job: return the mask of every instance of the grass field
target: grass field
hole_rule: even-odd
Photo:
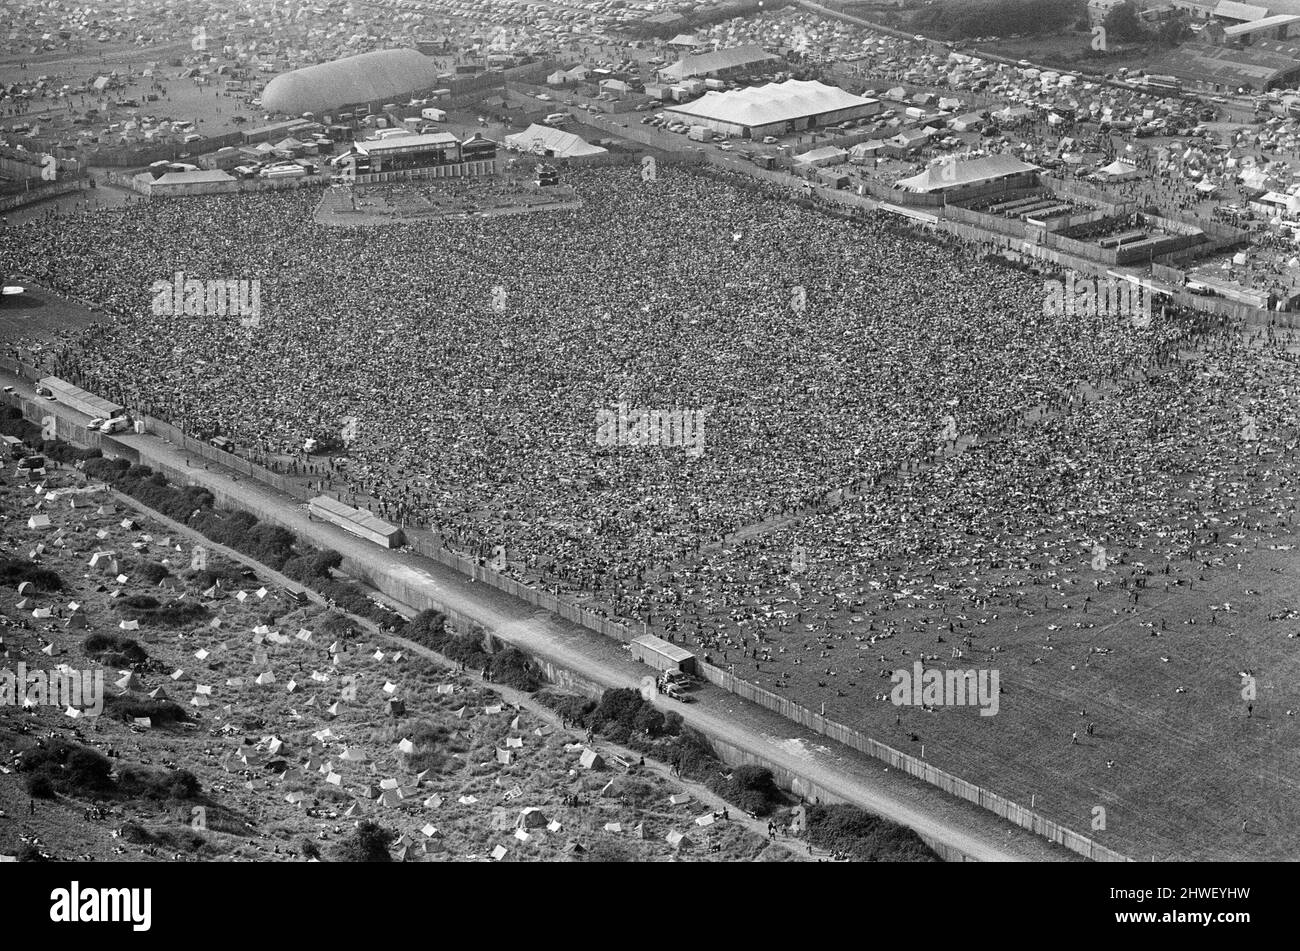
[[[722,583],[695,591],[678,628],[719,632],[748,647],[712,651],[713,661],[827,716],[1021,803],[1136,858],[1291,859],[1300,853],[1300,771],[1299,692],[1300,568],[1296,562],[1296,413],[1285,400],[1262,409],[1270,392],[1290,392],[1294,361],[1256,353],[1248,366],[1236,357],[1188,350],[1180,361],[1189,374],[1128,383],[1052,422],[1055,456],[1038,460],[988,446],[901,481],[912,487],[876,513],[851,505],[749,537],[702,560],[705,577],[748,579],[760,594],[737,606]],[[998,714],[985,717],[969,706],[894,706],[890,675],[920,660],[930,668],[999,670],[1003,696]],[[1267,413],[1270,438],[1256,450],[1237,437],[1241,405]],[[1000,480],[1025,485],[1025,512],[1008,509],[989,488]],[[1101,563],[1084,525],[1109,525]],[[762,615],[756,625],[735,625],[736,608]],[[788,568],[799,545],[809,552],[799,572]],[[1136,604],[1124,581],[1145,576]],[[1113,443],[1103,442],[1094,426],[1114,426]],[[1254,678],[1255,697],[1245,698],[1243,673]],[[1226,366],[1235,368],[1229,384],[1216,375]],[[909,510],[915,499],[927,500],[925,512]],[[1160,480],[1142,472],[1160,466]]]

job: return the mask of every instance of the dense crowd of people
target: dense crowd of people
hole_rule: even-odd
[[[985,267],[971,280],[973,251],[915,239],[878,220],[845,221],[810,215],[781,200],[682,171],[645,183],[634,168],[605,168],[575,174],[585,205],[581,211],[375,230],[314,227],[312,192],[163,202],[21,230],[4,264],[58,290],[98,300],[115,319],[70,342],[59,356],[59,370],[96,391],[174,422],[196,436],[228,435],[241,445],[286,448],[358,420],[346,467],[349,496],[374,500],[385,514],[431,529],[461,551],[488,552],[503,544],[514,572],[569,593],[615,595],[615,608],[645,575],[750,524],[807,510],[832,493],[926,457],[944,442],[948,416],[962,433],[996,431],[1033,406],[1065,400],[1080,382],[1109,378],[1176,338],[1181,330],[1162,321],[1138,331],[1121,320],[1044,315],[1042,280],[1010,268]],[[179,270],[189,277],[260,280],[263,315],[258,329],[221,317],[156,317],[148,310],[149,287]],[[596,413],[619,406],[708,411],[703,452],[596,445]]]
[[[301,192],[152,203],[16,225],[0,266],[64,293],[98,300],[111,318],[47,347],[56,372],[205,438],[218,433],[320,478],[320,485],[527,581],[615,616],[634,618],[742,677],[863,726],[886,710],[907,738],[941,748],[970,743],[967,733],[921,734],[914,709],[886,707],[890,672],[913,664],[1007,666],[1052,697],[1100,692],[1088,669],[1115,659],[1146,662],[1151,651],[1099,632],[1124,622],[1155,638],[1184,625],[1230,626],[1239,604],[1138,613],[1154,599],[1171,600],[1261,547],[1282,547],[1295,515],[1298,359],[1270,329],[1253,337],[1219,323],[1157,313],[1151,322],[1045,308],[1045,278],[879,217],[838,218],[797,207],[775,191],[675,168],[646,183],[635,166],[566,173],[584,203],[581,210],[363,229],[314,225],[316,194]],[[261,326],[219,316],[155,316],[149,306],[150,285],[179,271],[200,278],[261,280]],[[601,410],[707,410],[701,455],[664,441],[640,447],[595,438]],[[1105,770],[1129,766],[1108,747],[1104,701],[1088,699],[1082,724],[1054,727]],[[298,452],[306,438],[343,435],[348,452],[329,461]],[[1169,640],[1158,643],[1162,661],[1196,663]],[[979,742],[1002,749],[1009,737],[998,731]]]

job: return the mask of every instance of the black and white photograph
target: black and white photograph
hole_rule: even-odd
[[[838,886],[924,917],[934,887],[1002,908],[1012,882],[1040,913],[1071,891],[1071,929],[1242,939],[1257,870],[1300,853],[1300,0],[0,0],[0,870],[0,890],[43,883],[18,905],[32,921],[162,937],[181,910],[165,889],[294,889],[319,906],[319,873],[276,875],[266,863],[327,864],[341,895],[399,880],[415,902],[446,871],[361,869],[358,864],[481,864],[484,884],[600,883],[590,864],[639,865],[652,906],[710,862],[732,865],[747,899]],[[257,863],[242,887],[230,863]]]

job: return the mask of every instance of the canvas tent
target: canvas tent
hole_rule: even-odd
[[[1137,167],[1118,159],[1098,170],[1098,174],[1104,176],[1111,181],[1126,181],[1137,177],[1141,174]]]
[[[534,123],[522,132],[506,136],[504,140],[505,146],[509,149],[522,152],[545,155],[555,158],[571,158],[603,154],[608,151],[601,147],[589,144],[579,136],[550,126]]]

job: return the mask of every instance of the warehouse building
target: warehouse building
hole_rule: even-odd
[[[729,92],[709,92],[696,101],[672,107],[666,111],[667,115],[692,125],[703,125],[721,134],[736,137],[761,138],[767,135],[783,135],[801,130],[827,126],[877,114],[883,110],[882,102],[849,93],[842,89],[815,81],[788,80]]]
[[[1280,14],[1250,22],[1230,25],[1223,30],[1225,43],[1246,46],[1258,40],[1273,40],[1284,41],[1300,34],[1300,16],[1289,14]]]
[[[1258,39],[1250,47],[1214,46],[1193,43],[1185,44],[1151,65],[1151,71],[1172,76],[1179,81],[1183,89],[1210,94],[1233,94],[1239,92],[1262,92],[1275,87],[1290,85],[1300,76],[1300,62],[1291,51],[1284,50],[1274,41]]]

